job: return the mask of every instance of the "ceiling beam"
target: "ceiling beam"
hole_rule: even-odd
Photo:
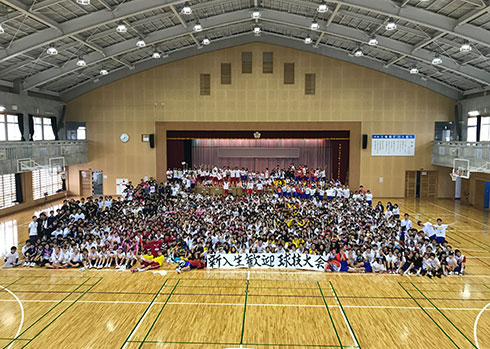
[[[424,49],[414,50],[414,46],[386,37],[379,37],[378,49],[382,49],[398,55],[412,58],[425,63],[431,64],[434,53]],[[28,77],[24,83],[24,88],[29,89],[46,83],[82,69],[76,65],[77,59],[73,59],[65,64],[62,68],[54,68],[43,71]],[[288,26],[294,26],[301,29],[308,29],[311,22],[309,18],[302,16],[269,9],[261,9],[262,16],[261,21],[276,23]],[[490,85],[490,73],[471,66],[460,66],[448,57],[442,56],[444,62],[439,67],[486,85]],[[345,39],[354,41],[360,44],[366,43],[369,39],[369,34],[361,30],[333,23],[325,28],[325,21],[319,21],[321,26],[320,34],[323,33]],[[228,26],[232,24],[251,20],[249,10],[245,9],[202,19],[203,27],[207,30],[223,26]],[[147,45],[155,44],[191,34],[191,29],[175,26],[154,32],[147,36]],[[138,49],[135,45],[135,38],[105,48],[108,57],[115,57]],[[85,56],[88,66],[98,63],[106,58],[99,52],[93,52]]]
[[[141,72],[151,68],[170,63],[190,57],[219,50],[256,42],[282,46],[321,55],[348,62],[381,72],[419,85],[454,99],[458,99],[463,96],[457,89],[451,88],[430,79],[422,80],[420,76],[412,75],[405,70],[397,67],[384,68],[382,63],[374,61],[365,57],[359,58],[351,57],[343,50],[331,47],[322,46],[318,50],[310,45],[306,45],[299,40],[283,37],[272,36],[264,32],[262,36],[257,37],[252,34],[242,35],[238,37],[228,37],[216,40],[210,45],[198,50],[193,46],[185,48],[173,53],[164,60],[149,59],[135,65],[135,69],[131,71],[124,69],[119,69],[106,76],[100,78],[100,81],[96,84],[91,80],[78,85],[61,94],[63,100],[68,101],[90,91],[133,74]]]
[[[484,29],[480,27],[466,23],[459,25],[458,20],[420,8],[408,5],[401,8],[397,6],[390,0],[326,0],[331,3],[339,3],[345,6],[349,6],[360,9],[373,12],[387,16],[400,19],[414,23],[465,39],[474,42],[490,47],[490,31]]]
[[[121,21],[129,17],[135,16],[146,12],[166,7],[172,4],[176,4],[184,2],[184,0],[135,0],[123,3],[116,9],[112,11],[103,10],[95,12],[58,24],[58,29],[50,28],[42,30],[14,41],[11,46],[4,50],[0,51],[0,62],[3,62],[18,55],[29,51],[86,31],[96,28],[102,25],[107,25],[112,23]],[[0,0],[4,3],[9,3],[14,0]]]

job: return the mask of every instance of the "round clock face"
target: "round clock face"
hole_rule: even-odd
[[[124,143],[125,143],[129,141],[129,138],[128,134],[124,133],[120,136],[120,140]]]

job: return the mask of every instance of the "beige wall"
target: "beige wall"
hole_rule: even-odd
[[[68,103],[67,115],[68,121],[87,121],[90,163],[70,168],[73,183],[80,169],[102,169],[108,177],[104,182],[105,193],[115,193],[115,178],[137,180],[145,176],[156,176],[156,156],[164,156],[140,141],[141,133],[154,133],[156,121],[173,122],[337,122],[362,122],[361,133],[416,133],[416,157],[371,157],[369,148],[361,151],[360,181],[363,185],[372,189],[376,196],[404,196],[405,170],[431,169],[431,145],[435,121],[444,121],[452,118],[455,101],[419,86],[376,71],[322,56],[277,46],[257,43],[204,54],[152,69],[126,78],[92,91]],[[304,96],[304,73],[316,73],[316,96]],[[441,169],[439,197],[450,197],[453,190],[446,170]],[[262,74],[262,54],[265,50],[274,52],[274,74]],[[199,96],[199,76],[202,72],[211,74],[211,96]],[[243,51],[253,51],[253,74],[241,74],[241,55]],[[283,64],[287,62],[295,62],[295,85],[283,85]],[[232,63],[232,85],[220,85],[220,63]],[[127,144],[120,143],[119,137],[124,131],[132,137]],[[69,187],[77,195],[76,187]],[[379,183],[379,177],[383,177],[383,183]]]

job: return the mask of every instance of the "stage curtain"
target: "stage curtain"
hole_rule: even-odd
[[[258,140],[254,139],[199,139],[192,142],[192,151],[193,165],[198,166],[202,165],[223,167],[228,166],[232,167],[245,168],[256,171],[263,171],[268,167],[270,171],[277,166],[281,168],[287,168],[292,162],[296,165],[306,165],[310,168],[325,168],[329,177],[332,175],[332,157],[333,153],[330,142],[331,141],[319,139],[262,139]],[[257,157],[241,157],[239,151],[237,151],[237,157],[219,157],[220,150],[224,148],[248,148],[252,154],[255,150]],[[273,151],[268,152],[266,148],[287,148],[297,150],[298,157],[287,158],[279,157],[264,157],[264,154],[273,153]]]

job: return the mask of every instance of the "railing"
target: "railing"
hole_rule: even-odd
[[[453,161],[455,158],[460,159],[466,159],[470,161],[470,170],[474,172],[488,172],[490,161],[490,142],[478,142],[456,141],[434,141],[432,149],[432,164],[440,166],[453,167]]]
[[[64,157],[66,166],[88,162],[88,145],[86,140],[61,140],[59,141],[33,141],[23,142],[19,141],[15,142],[0,142],[0,174],[17,173],[17,160],[28,158],[43,166],[49,166],[49,159],[54,158]]]

